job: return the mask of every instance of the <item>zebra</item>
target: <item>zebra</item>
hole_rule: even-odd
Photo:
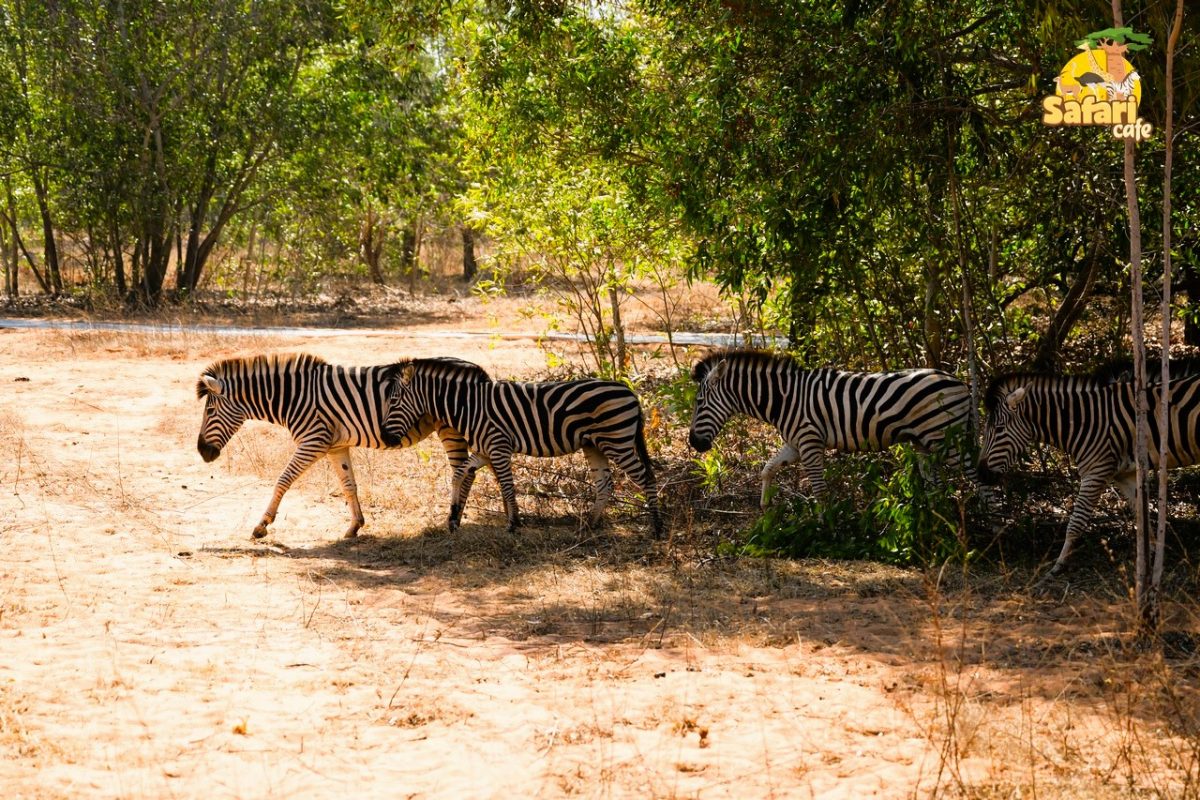
[[[196,386],[197,398],[205,401],[203,420],[196,447],[206,463],[215,460],[246,419],[267,421],[287,428],[298,446],[276,484],[271,501],[251,535],[256,539],[266,536],[282,498],[294,481],[322,456],[327,456],[339,478],[353,520],[344,537],[355,537],[365,521],[358,498],[350,454],[350,447],[393,448],[412,446],[436,430],[452,467],[466,463],[469,455],[464,439],[452,428],[423,416],[401,431],[383,427],[388,393],[389,366],[346,367],[330,364],[316,355],[290,354],[227,359],[213,363],[203,371]]]
[[[1112,483],[1132,506],[1136,492],[1136,466],[1133,454],[1136,416],[1134,384],[1120,374],[1101,372],[1088,375],[1060,375],[1017,372],[995,376],[985,394],[984,438],[978,474],[982,482],[994,485],[1032,443],[1045,443],[1065,452],[1074,463],[1080,479],[1061,552],[1046,577],[1061,574],[1077,538],[1086,530],[1098,499],[1106,487]],[[1188,466],[1200,462],[1200,374],[1170,380],[1167,459],[1168,467]],[[1162,435],[1158,427],[1156,410],[1161,396],[1161,381],[1149,385],[1148,450],[1151,465],[1159,465]]]
[[[582,449],[588,461],[595,492],[588,523],[598,525],[612,493],[610,459],[640,488],[646,500],[655,536],[663,535],[655,478],[644,438],[644,420],[638,396],[623,383],[589,378],[556,382],[523,382],[495,380],[477,364],[453,358],[426,358],[403,361],[392,368],[395,378],[385,427],[405,430],[427,416],[460,432],[472,452],[469,462],[458,465],[454,472],[448,530],[457,530],[478,467],[489,464],[500,486],[510,533],[521,525],[511,466],[513,454],[543,457],[564,456]]]
[[[758,350],[734,348],[715,351],[694,364],[691,377],[698,385],[689,436],[690,446],[705,453],[732,414],[742,413],[775,426],[785,443],[761,471],[760,507],[768,505],[773,479],[783,467],[799,460],[815,497],[824,498],[829,490],[823,474],[826,449],[854,452],[884,449],[901,442],[911,442],[927,452],[944,439],[953,425],[967,431],[971,398],[968,386],[950,374],[930,368],[880,373],[863,373],[824,369],[805,370],[791,356]],[[950,466],[961,464],[964,455],[952,448],[947,455]]]

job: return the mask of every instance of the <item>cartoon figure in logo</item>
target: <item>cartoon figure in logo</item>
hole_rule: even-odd
[[[1062,97],[1080,100],[1089,94],[1098,100],[1124,100],[1132,96],[1139,103],[1141,94],[1140,77],[1134,68],[1124,57],[1127,52],[1144,50],[1152,41],[1148,35],[1136,33],[1127,27],[1105,29],[1091,34],[1075,43],[1082,52],[1070,60],[1056,79],[1057,94]]]

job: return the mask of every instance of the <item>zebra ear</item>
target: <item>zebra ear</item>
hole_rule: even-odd
[[[716,363],[708,373],[706,380],[711,381],[719,380],[724,374],[728,367],[728,363],[726,359],[722,359]]]
[[[403,369],[400,377],[401,385],[408,386],[412,381],[415,374],[415,368],[412,364],[408,364]]]
[[[1026,394],[1026,387],[1019,387],[1007,395],[1005,399],[1006,405],[1011,409],[1015,409],[1022,401]]]
[[[218,379],[212,376],[206,374],[201,376],[201,381],[211,395],[219,396],[223,393],[224,387],[222,382]]]

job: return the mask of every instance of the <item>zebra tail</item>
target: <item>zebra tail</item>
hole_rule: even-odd
[[[635,447],[639,458],[647,469],[653,474],[652,466],[645,439],[644,431],[645,429],[645,421],[644,414],[639,404],[637,423],[635,434]]]

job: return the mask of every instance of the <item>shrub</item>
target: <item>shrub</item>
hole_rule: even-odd
[[[940,563],[948,560],[965,561],[973,555],[965,535],[965,482],[945,479],[944,453],[920,454],[903,444],[886,453],[860,458],[834,458],[826,471],[832,491],[826,502],[799,495],[771,505],[744,533],[742,541],[726,548],[739,555],[868,559],[903,565]]]

